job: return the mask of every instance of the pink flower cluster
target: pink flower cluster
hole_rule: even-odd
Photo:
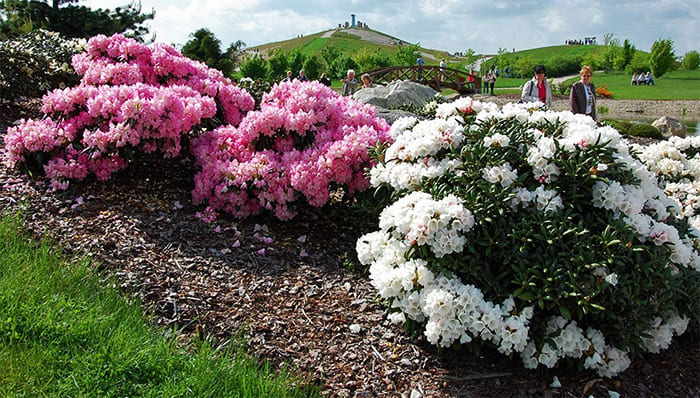
[[[333,90],[318,83],[295,81],[276,85],[263,98],[260,111],[249,112],[237,128],[232,126],[221,127],[192,140],[192,151],[201,170],[195,177],[195,188],[192,194],[196,203],[207,201],[210,209],[226,211],[238,217],[256,214],[264,209],[271,210],[279,219],[288,219],[294,216],[293,201],[304,199],[314,206],[321,206],[329,202],[331,186],[344,186],[349,196],[370,186],[364,170],[371,166],[367,148],[378,143],[390,141],[389,126],[383,119],[377,118],[375,108],[336,94]]]
[[[170,46],[157,44],[150,48],[120,34],[109,37],[99,35],[89,39],[86,52],[73,56],[73,66],[82,77],[80,85],[74,88],[53,91],[44,95],[42,110],[48,117],[41,120],[25,120],[18,127],[9,128],[5,139],[6,159],[13,165],[36,153],[48,153],[50,158],[44,169],[54,188],[66,188],[68,179],[82,179],[92,172],[101,180],[109,179],[112,173],[128,165],[129,155],[134,149],[149,153],[158,150],[166,156],[177,156],[180,152],[182,138],[203,122],[216,116],[225,123],[236,125],[254,106],[254,99],[245,91],[235,86],[218,71],[183,56]]]

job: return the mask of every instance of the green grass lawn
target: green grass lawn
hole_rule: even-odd
[[[631,76],[623,73],[595,73],[592,80],[597,87],[607,86],[608,91],[612,93],[614,99],[628,99],[635,100],[639,99],[658,100],[700,100],[700,70],[692,71],[685,71],[681,70],[668,73],[660,78],[655,78],[655,85],[651,86],[630,86]]]
[[[604,86],[613,94],[613,99],[642,100],[700,100],[700,70],[692,71],[679,70],[671,72],[655,80],[655,86],[630,86],[631,75],[620,72],[611,73],[595,72],[592,80],[597,88]],[[495,94],[515,94],[521,91],[515,88],[523,86],[528,79],[500,78],[496,81]],[[556,87],[553,87],[554,94],[561,94]],[[579,81],[578,77],[570,79],[571,82]]]
[[[47,242],[35,243],[23,232],[18,217],[0,216],[0,396],[113,397],[304,397],[318,395],[300,381],[283,372],[278,373],[252,359],[243,351],[241,339],[232,341],[228,348],[217,349],[205,342],[197,341],[184,348],[176,342],[176,332],[149,328],[139,304],[124,299],[110,281],[94,274],[89,260],[69,261]]]

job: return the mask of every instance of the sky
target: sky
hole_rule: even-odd
[[[143,13],[155,9],[155,18],[147,23],[156,36],[156,41],[175,45],[178,49],[189,40],[192,33],[201,28],[208,28],[221,42],[222,52],[232,43],[241,40],[249,47],[325,31],[351,20],[351,14],[373,29],[425,48],[457,52],[473,49],[476,54],[496,54],[502,48],[510,51],[564,44],[565,40],[595,36],[598,44],[603,44],[604,34],[611,34],[621,42],[628,38],[638,50],[650,51],[653,41],[672,38],[677,57],[691,50],[700,51],[700,0],[581,0],[559,1],[533,0],[518,1],[494,0],[422,0],[400,1],[363,0],[279,1],[255,0],[141,0]],[[129,0],[83,0],[78,4],[93,8],[113,9],[116,4],[128,4]]]

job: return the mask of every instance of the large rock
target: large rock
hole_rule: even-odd
[[[377,116],[384,119],[391,125],[397,120],[402,117],[416,117],[421,120],[422,118],[411,112],[405,110],[397,109],[391,109],[391,110],[380,107],[376,107],[377,109]]]
[[[374,105],[381,108],[392,109],[404,104],[408,104],[421,105],[430,100],[438,93],[430,87],[417,83],[409,81],[397,81],[388,84],[387,86],[378,86],[370,88],[365,88],[358,91],[353,95],[353,98],[362,102]]]
[[[653,126],[659,129],[664,138],[668,138],[672,136],[684,137],[686,136],[687,128],[679,121],[671,117],[663,116],[652,123]]]

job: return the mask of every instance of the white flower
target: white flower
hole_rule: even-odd
[[[489,182],[494,184],[499,183],[502,187],[506,188],[510,186],[517,180],[518,176],[516,172],[512,170],[512,166],[508,163],[504,163],[503,165],[497,166],[486,167],[483,169],[482,178]]]
[[[618,282],[617,275],[616,273],[613,273],[606,276],[605,279],[606,282],[613,286],[616,286]]]

